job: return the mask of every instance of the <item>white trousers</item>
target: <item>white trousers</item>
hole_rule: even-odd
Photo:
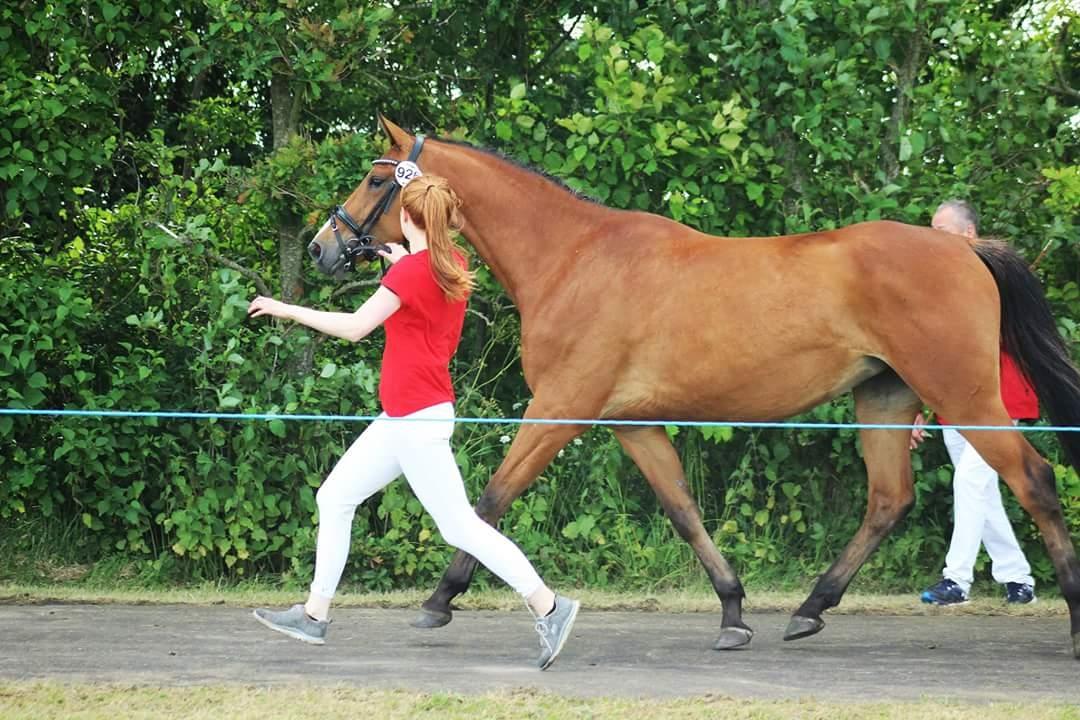
[[[384,413],[369,425],[339,460],[317,493],[319,516],[315,569],[311,592],[328,599],[333,597],[348,558],[352,524],[356,507],[403,473],[417,498],[431,515],[446,542],[469,553],[523,596],[527,597],[543,586],[542,580],[519,548],[476,514],[466,495],[463,480],[450,448],[449,440],[454,426],[453,404],[444,403],[421,410],[402,419],[389,419]]]
[[[1030,567],[1019,545],[1003,506],[997,474],[958,431],[946,428],[943,432],[945,444],[955,469],[953,481],[954,499],[954,527],[942,574],[968,592],[973,580],[974,565],[981,544],[985,545],[991,560],[992,576],[997,583],[1015,582],[1034,585]]]

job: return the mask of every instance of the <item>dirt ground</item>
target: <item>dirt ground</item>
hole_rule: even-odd
[[[705,613],[582,612],[561,657],[547,672],[538,672],[532,664],[539,650],[528,612],[458,611],[452,624],[439,630],[413,630],[409,610],[345,609],[336,612],[325,646],[309,646],[268,630],[251,618],[250,610],[223,607],[91,605],[0,605],[0,680],[52,679],[67,682],[119,682],[151,685],[328,683],[364,687],[471,693],[502,689],[535,688],[570,696],[674,697],[711,694],[761,699],[800,698],[874,701],[928,698],[985,701],[1053,700],[1080,703],[1080,663],[1072,657],[1066,618],[951,616],[906,617],[845,615],[826,618],[828,625],[818,636],[788,643],[780,640],[788,615],[750,612],[746,619],[757,633],[749,649],[721,653],[710,649],[719,627],[719,616]]]

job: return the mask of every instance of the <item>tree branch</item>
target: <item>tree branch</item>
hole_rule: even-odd
[[[1044,245],[1034,261],[1030,264],[1029,268],[1032,270],[1036,269],[1048,253],[1051,248],[1051,245],[1055,242],[1056,238],[1050,238]]]
[[[494,324],[493,321],[482,313],[470,307],[467,307],[466,310],[467,313],[475,315],[480,318],[484,322],[486,326],[490,327]]]
[[[544,68],[556,53],[559,50],[572,38],[572,33],[577,26],[581,19],[582,15],[578,15],[568,29],[564,30],[562,37],[553,43],[541,59],[533,66],[527,69],[527,75],[531,74],[533,78],[542,72]]]
[[[1050,57],[1050,63],[1058,82],[1056,86],[1049,86],[1050,90],[1069,97],[1076,98],[1080,98],[1080,92],[1070,86],[1060,66],[1056,61],[1056,56],[1060,53],[1063,57],[1067,57],[1068,51],[1068,36],[1069,24],[1065,23],[1055,39],[1054,44],[1054,52]]]
[[[381,281],[379,279],[369,278],[368,279],[358,280],[347,283],[340,286],[333,291],[331,295],[331,300],[350,293],[362,288],[375,286],[379,285]]]
[[[210,248],[205,248],[206,255],[215,261],[238,272],[252,281],[261,295],[273,296],[268,286],[258,273],[235,262],[221,255]],[[195,243],[192,239],[178,235],[161,223],[154,223],[157,227],[173,239],[189,247],[193,247]]]

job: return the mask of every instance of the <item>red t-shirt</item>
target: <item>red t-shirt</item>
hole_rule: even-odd
[[[379,398],[384,411],[390,416],[399,417],[445,402],[453,402],[455,398],[449,371],[449,362],[459,344],[465,313],[466,301],[449,302],[434,278],[427,249],[402,258],[387,271],[382,280],[382,285],[397,294],[402,306],[384,322],[386,337],[379,387]],[[465,267],[465,257],[457,255],[458,261]]]
[[[1000,356],[1001,393],[1003,402],[1010,417],[1014,419],[1039,419],[1039,409],[1038,400],[1029,380],[1023,373],[1012,357],[1002,350]]]

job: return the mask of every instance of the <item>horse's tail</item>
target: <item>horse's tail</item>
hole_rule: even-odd
[[[1001,310],[1001,335],[1004,348],[1015,360],[1031,381],[1038,398],[1051,422],[1057,426],[1080,427],[1080,372],[1071,359],[1068,347],[1060,334],[1039,280],[1019,253],[1004,242],[988,239],[980,239],[972,243],[973,249],[992,274],[999,290]],[[1080,471],[1080,432],[1061,431],[1058,435],[1067,457],[1073,467]]]

